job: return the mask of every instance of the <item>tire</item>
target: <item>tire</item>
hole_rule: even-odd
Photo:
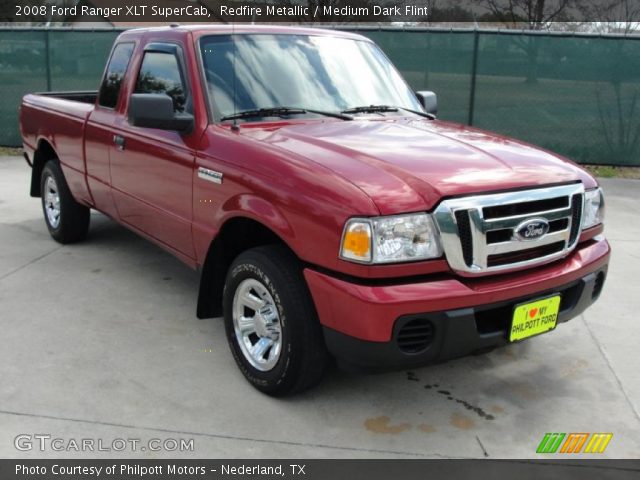
[[[46,224],[50,234],[58,243],[65,244],[78,242],[85,239],[88,231],[90,219],[90,209],[76,202],[71,193],[60,166],[56,161],[50,160],[45,165],[41,175],[40,188],[43,212]]]
[[[275,245],[249,249],[238,256],[229,268],[223,294],[223,305],[226,336],[235,361],[249,383],[265,394],[278,397],[301,392],[318,384],[322,378],[328,363],[328,357],[320,324],[298,260],[285,247]]]

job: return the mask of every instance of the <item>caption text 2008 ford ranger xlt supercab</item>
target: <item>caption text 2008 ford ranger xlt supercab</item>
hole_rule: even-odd
[[[483,351],[546,332],[581,313],[600,295],[611,251],[602,233],[604,201],[596,181],[585,171],[559,156],[501,136],[435,119],[436,99],[432,92],[412,92],[379,48],[361,35],[300,28],[243,26],[174,27],[129,30],[116,39],[99,91],[25,95],[20,120],[26,159],[32,167],[31,196],[41,197],[45,220],[52,237],[63,244],[85,239],[92,207],[167,249],[202,274],[197,313],[202,318],[223,315],[229,344],[240,370],[255,387],[272,395],[286,395],[318,383],[332,355],[346,366],[372,369],[416,366]]]

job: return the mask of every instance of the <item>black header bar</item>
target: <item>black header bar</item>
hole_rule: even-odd
[[[2,0],[0,7],[0,22],[55,26],[73,24],[166,22],[171,23],[216,23],[249,22],[346,24],[351,23],[392,23],[404,25],[418,24],[424,25],[459,23],[488,24],[493,27],[516,28],[539,30],[548,28],[549,23],[616,22],[626,29],[636,23],[640,23],[640,0],[451,0],[447,1],[421,0],[141,0]]]
[[[404,480],[475,479],[490,478],[494,480],[508,479],[529,480],[556,478],[566,480],[625,480],[637,479],[640,472],[640,460],[568,460],[564,461],[522,460],[259,460],[110,460],[0,460],[0,479],[5,480],[32,480],[36,479],[81,480],[95,479],[114,480],[164,480],[185,479],[219,480],[223,479],[308,480],[379,480],[400,479]]]

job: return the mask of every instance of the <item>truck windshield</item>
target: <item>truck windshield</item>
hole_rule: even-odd
[[[412,91],[377,46],[371,42],[328,36],[276,34],[207,35],[200,42],[203,66],[212,110],[218,118],[232,117],[241,112],[282,107],[304,109],[308,111],[339,112],[351,108],[366,105],[387,105],[410,110],[423,111]]]

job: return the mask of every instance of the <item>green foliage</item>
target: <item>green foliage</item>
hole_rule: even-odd
[[[640,165],[640,39],[587,36],[565,36],[492,33],[480,31],[478,44],[474,126],[508,135],[548,149],[585,164]],[[440,119],[466,123],[469,113],[472,69],[474,53],[474,33],[463,31],[407,31],[383,29],[359,31],[379,44],[415,90],[431,89],[438,94]],[[23,94],[47,89],[45,31],[0,30],[0,145],[18,146],[21,142],[17,126],[17,110]],[[97,90],[106,60],[117,31],[98,32],[50,31],[50,81],[53,90]],[[165,91],[172,96],[176,109],[184,108],[185,95],[180,87],[157,78],[143,78],[144,86],[152,91]],[[525,44],[535,48],[535,55],[528,52]]]

